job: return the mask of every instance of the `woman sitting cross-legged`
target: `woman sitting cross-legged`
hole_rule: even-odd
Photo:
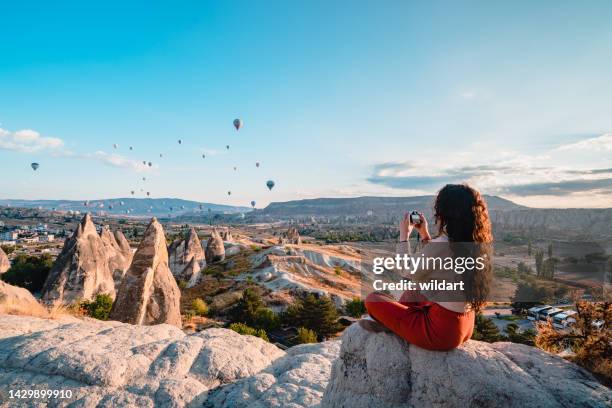
[[[418,231],[424,246],[421,252],[427,257],[439,257],[458,256],[462,249],[467,248],[471,255],[487,261],[482,269],[474,268],[458,276],[453,270],[451,274],[465,283],[465,290],[449,296],[431,291],[416,293],[412,291],[404,292],[398,302],[392,296],[379,292],[374,292],[368,295],[364,303],[371,319],[363,319],[358,323],[367,330],[377,332],[387,328],[410,343],[429,350],[449,350],[459,346],[471,337],[474,328],[475,314],[483,305],[489,291],[491,267],[487,249],[492,242],[491,225],[485,201],[478,191],[466,185],[447,185],[439,191],[434,204],[434,213],[438,234],[436,238],[431,239],[425,217],[419,212],[420,222],[412,223],[410,214],[406,214],[400,223],[400,252],[409,252],[409,238],[413,229]],[[441,276],[449,277],[448,271],[430,270],[420,269],[413,275],[419,279],[427,280]]]

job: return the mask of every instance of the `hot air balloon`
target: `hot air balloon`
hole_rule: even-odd
[[[253,208],[255,208],[256,204],[256,202],[255,201],[251,201],[250,203]]]
[[[205,154],[202,154],[202,158],[205,159],[206,155],[205,157]]]
[[[148,195],[146,196],[150,196],[150,192],[145,193]]]
[[[126,205],[125,204],[124,201],[121,201],[120,204],[122,206]]]
[[[272,190],[275,185],[275,182],[272,180],[268,180],[266,183],[266,184],[270,191]]]
[[[118,144],[114,143],[116,144],[113,144],[113,148],[116,149],[118,148]]]
[[[151,167],[152,167],[152,162],[148,162],[148,166]]]
[[[201,210],[203,209],[203,205],[201,203],[199,206],[200,211]]]
[[[132,151],[133,149],[132,145],[131,147],[130,145],[129,150]]]
[[[234,165],[233,170],[236,171],[237,169],[236,165],[235,167]]]
[[[242,120],[237,118],[233,122],[233,124],[237,131],[241,129],[243,125],[243,121]]]
[[[113,209],[113,206],[112,205],[108,205],[108,209],[111,210]]]
[[[146,177],[142,177],[142,180],[145,181],[146,181]]]
[[[229,150],[230,149],[230,145],[226,145],[226,149]]]
[[[135,193],[132,189],[131,194],[132,195],[136,194]]]
[[[260,163],[258,162],[256,162],[256,167],[259,168],[260,167]]]
[[[231,195],[231,191],[228,191],[227,195],[228,194],[229,197]]]
[[[180,138],[178,141],[178,144],[182,144],[182,140]]]
[[[163,154],[160,153],[159,156],[161,159],[163,156]]]
[[[35,172],[39,167],[40,166],[39,163],[33,162],[35,163],[31,163],[31,167]]]

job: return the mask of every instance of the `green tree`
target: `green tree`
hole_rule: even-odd
[[[297,333],[296,340],[297,344],[316,343],[317,341],[317,337],[316,333],[312,330],[303,327],[299,327]]]
[[[349,301],[345,305],[345,309],[347,314],[352,317],[358,318],[362,316],[362,315],[366,313],[365,303],[359,298],[356,297]]]
[[[100,320],[108,320],[113,304],[113,300],[111,296],[107,294],[98,294],[93,301],[87,301],[81,302],[81,307],[86,311],[87,315],[93,318]]]
[[[264,307],[263,301],[257,292],[252,288],[247,288],[243,291],[242,296],[230,312],[230,317],[233,322],[243,322],[247,324],[252,324],[255,320],[257,311]]]
[[[254,336],[259,337],[266,341],[269,341],[268,337],[264,329],[256,329],[247,325],[243,323],[232,323],[228,328],[240,334],[245,335],[250,335]]]
[[[329,297],[310,293],[299,298],[286,311],[283,317],[286,323],[295,327],[303,327],[313,330],[317,335],[319,339],[325,339],[338,332],[340,328],[337,322],[338,314],[334,304]]]
[[[490,343],[499,341],[503,338],[499,330],[492,320],[486,317],[481,314],[477,314],[475,320],[475,325],[472,337],[472,339],[477,340],[488,342]]]
[[[526,310],[530,308],[550,301],[554,296],[553,289],[542,286],[535,282],[520,281],[518,284],[512,300],[512,308],[519,310]]]
[[[5,273],[0,276],[2,280],[12,285],[22,287],[28,289],[31,293],[39,292],[43,286],[53,265],[53,260],[49,254],[44,254],[39,257],[30,255],[20,254],[13,261],[11,268]]]
[[[507,337],[510,342],[524,344],[534,346],[535,342],[535,330],[529,329],[524,331],[520,331],[519,325],[511,321],[504,330],[507,335]]]
[[[278,329],[280,326],[280,319],[279,315],[275,313],[269,308],[262,307],[256,311],[253,323],[254,327],[263,329],[267,331]]]
[[[528,243],[527,252],[528,250],[528,256],[530,257],[532,254],[532,244],[530,240]]]
[[[536,250],[535,255],[535,257],[536,273],[538,277],[542,276],[543,270],[543,266],[544,256],[542,251],[540,250]]]
[[[258,329],[271,330],[277,329],[280,325],[280,317],[270,309],[266,308],[261,298],[255,289],[251,288],[246,288],[243,292],[242,297],[232,309],[229,314],[230,319],[234,322],[241,322]]]

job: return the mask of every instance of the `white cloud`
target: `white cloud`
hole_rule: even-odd
[[[0,128],[0,149],[25,153],[33,153],[43,151],[56,151],[63,147],[64,143],[61,139],[53,137],[44,137],[40,135],[40,133],[30,129],[25,129],[13,132]]]
[[[142,163],[142,162],[130,159],[118,154],[112,153],[107,153],[103,151],[97,151],[92,154],[79,155],[73,156],[78,158],[91,159],[98,161],[111,166],[134,170],[134,171],[141,172],[147,171],[153,168],[146,165]]]
[[[602,135],[573,143],[565,144],[558,147],[557,150],[564,151],[574,151],[578,150],[585,151],[592,151],[596,152],[607,151],[612,151],[612,133],[607,133]]]
[[[473,100],[477,95],[475,91],[465,91],[461,93],[461,97],[466,100]]]

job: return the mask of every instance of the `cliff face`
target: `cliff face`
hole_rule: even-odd
[[[339,358],[335,362],[321,407],[383,408],[390,407],[499,407],[604,407],[612,405],[612,391],[599,383],[588,373],[579,367],[562,359],[532,347],[511,343],[489,343],[469,341],[457,349],[447,352],[432,352],[412,346],[393,334],[366,332],[356,324],[347,329],[343,335]]]
[[[163,228],[154,217],[147,229],[141,242],[133,258],[132,264],[124,276],[111,312],[111,319],[139,325],[148,325],[166,323],[181,327],[180,302],[180,291],[168,265],[168,256]]]
[[[109,253],[97,232],[90,215],[86,214],[70,239],[66,240],[62,250],[49,274],[42,290],[42,299],[47,303],[72,303],[79,299],[90,300],[100,293],[105,293],[115,298],[115,286],[112,272],[109,265]]]

